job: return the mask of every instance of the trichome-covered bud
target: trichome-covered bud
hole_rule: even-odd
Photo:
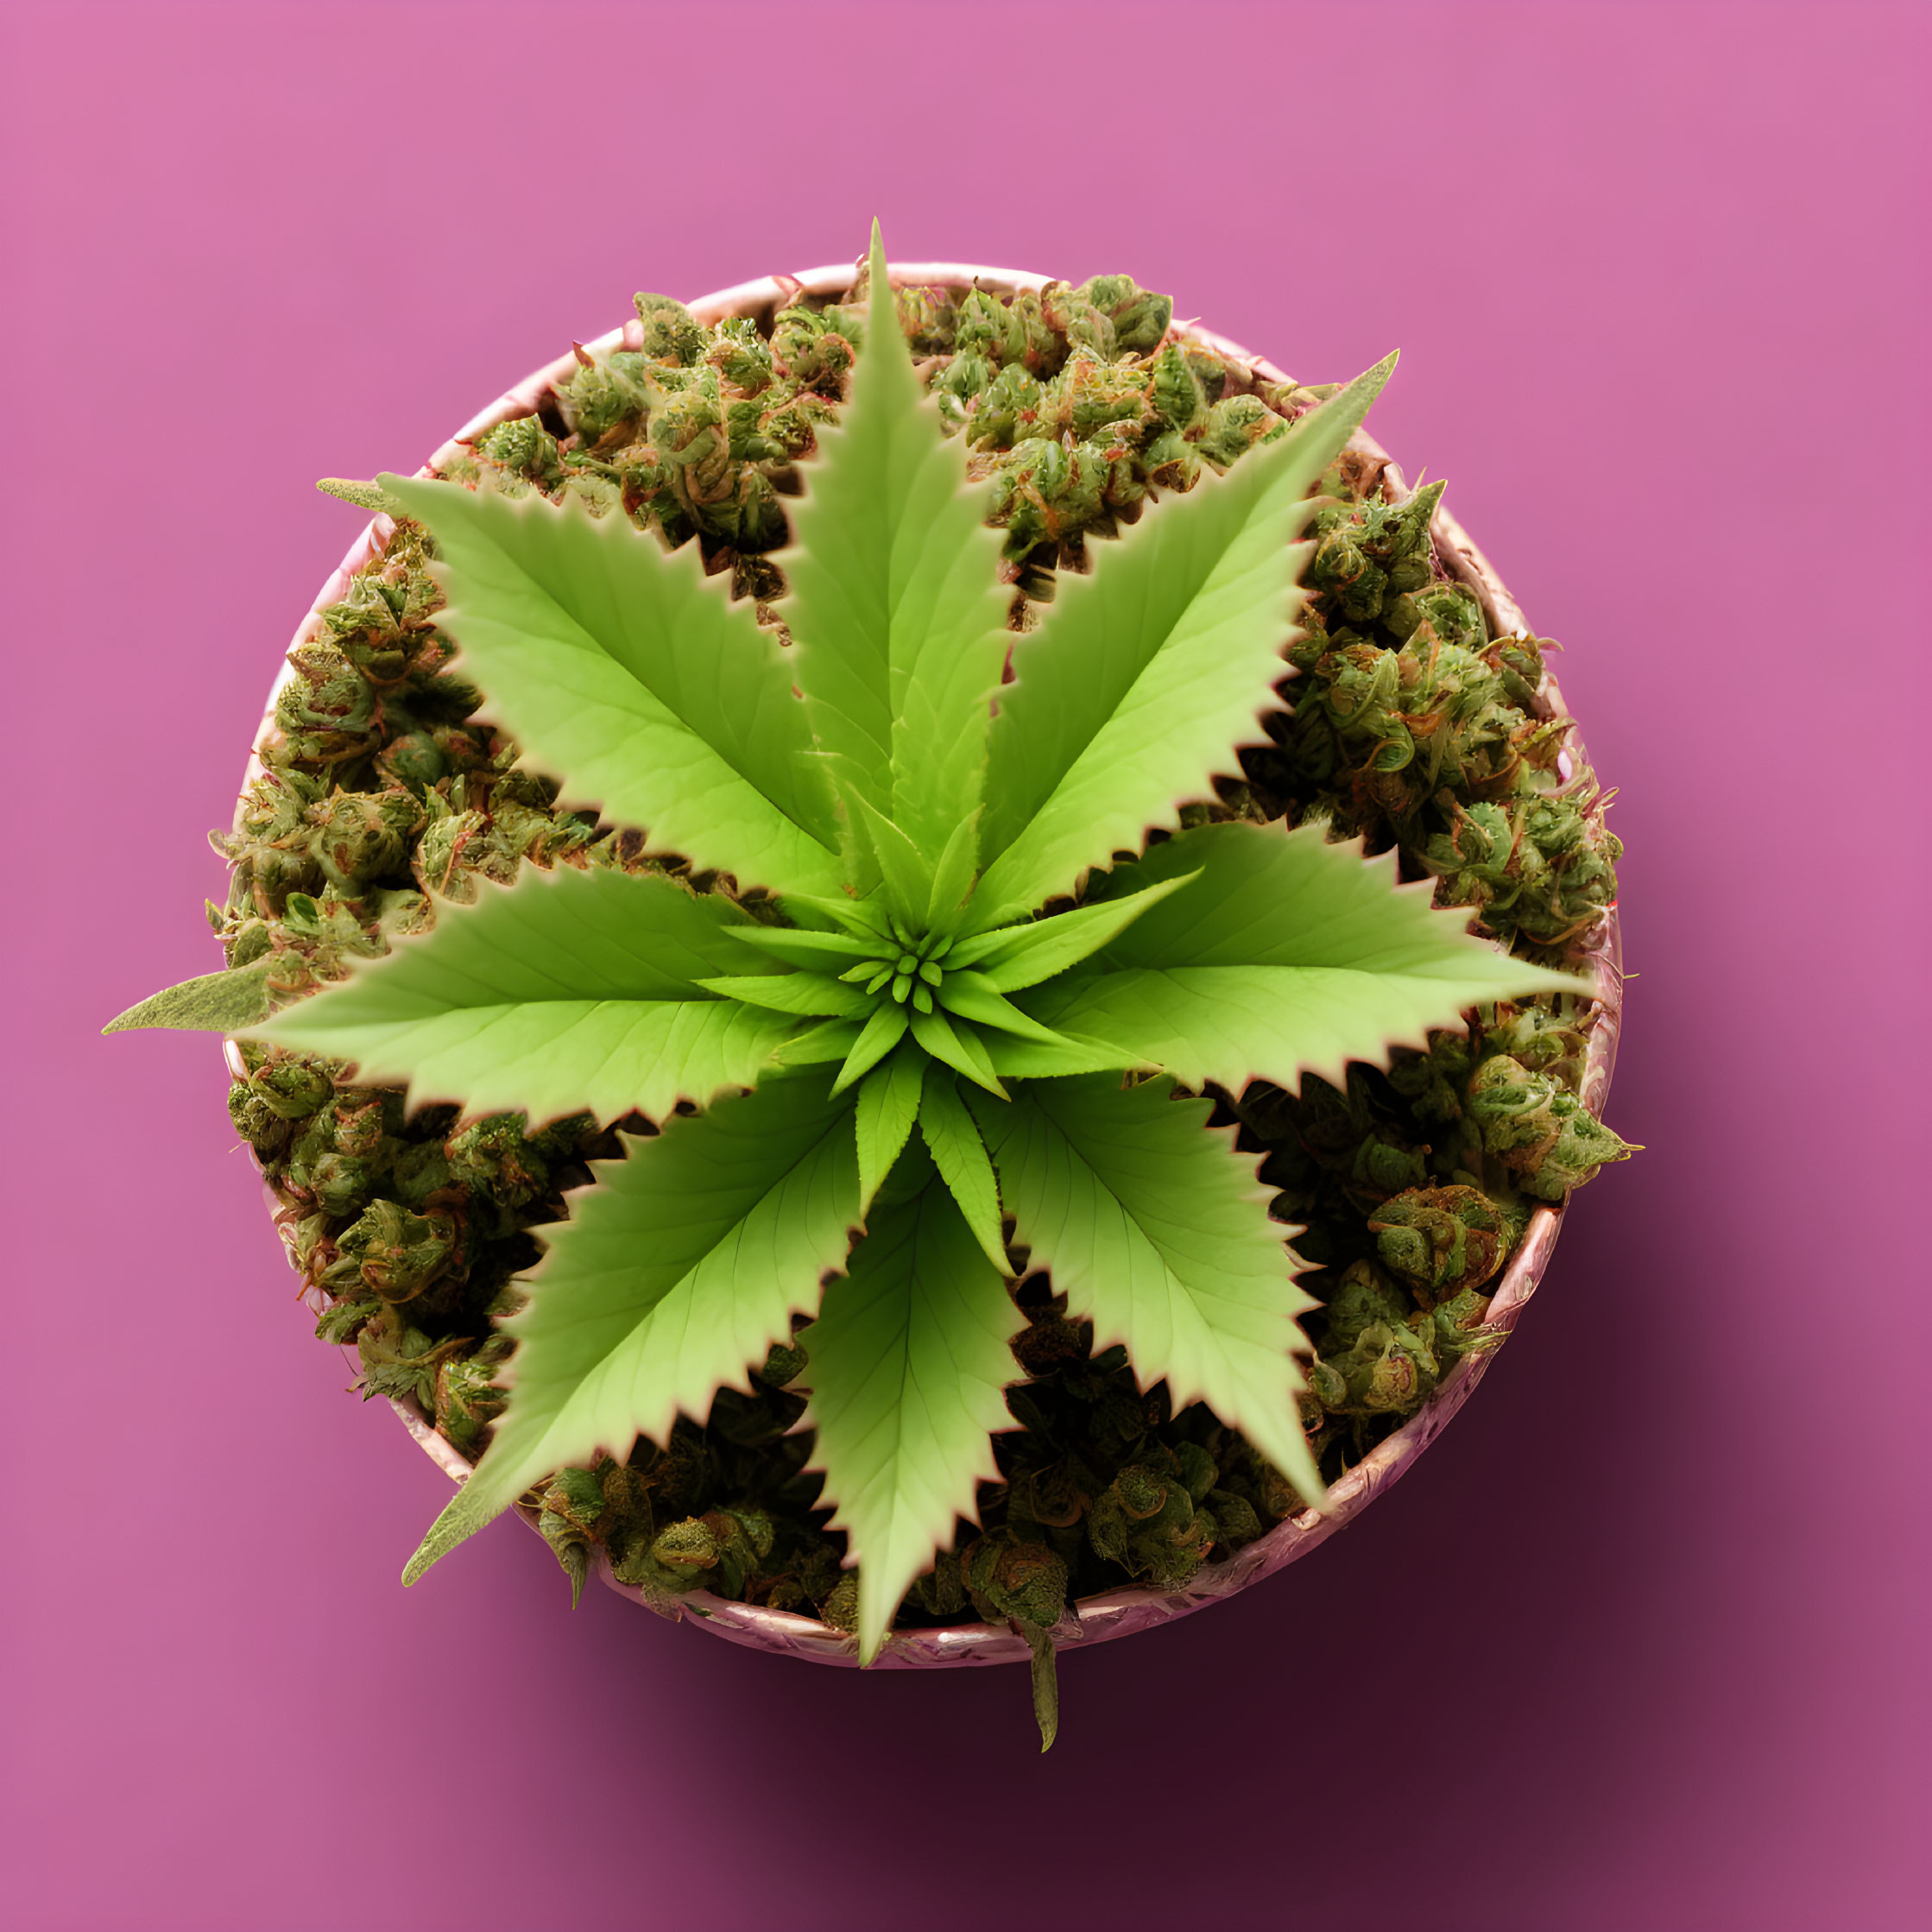
[[[363,1370],[358,1385],[365,1399],[381,1397],[414,1401],[426,1412],[432,1411],[436,1376],[442,1363],[470,1346],[466,1337],[455,1337],[439,1342],[409,1323],[400,1311],[384,1305],[359,1328],[355,1339]]]
[[[1108,361],[1120,352],[1115,328],[1110,315],[1095,306],[1083,289],[1076,289],[1064,281],[1049,281],[1039,292],[1040,310],[1048,327],[1076,353],[1083,350]]]
[[[275,702],[275,723],[287,740],[291,757],[321,765],[339,762],[367,752],[378,725],[380,709],[377,691],[337,646],[316,641],[292,650],[288,660],[296,674],[284,684]]]
[[[232,1083],[228,1094],[229,1113],[233,1127],[261,1160],[268,1161],[286,1146],[293,1132],[289,1122],[265,1105],[246,1080]]]
[[[1145,355],[1159,347],[1172,321],[1172,298],[1141,289],[1127,275],[1107,275],[1092,277],[1075,292],[1093,310],[1107,316],[1113,325],[1118,352]]]
[[[421,822],[421,809],[407,792],[400,788],[378,793],[338,792],[312,811],[314,853],[326,877],[344,896],[357,897],[369,883],[404,868],[409,837]]]
[[[338,1295],[357,1286],[371,1291],[387,1303],[400,1304],[414,1300],[440,1274],[458,1247],[457,1228],[447,1214],[418,1215],[391,1200],[380,1198],[371,1202],[353,1223],[337,1238],[338,1259],[323,1275],[323,1285]]]
[[[1434,1388],[1440,1374],[1430,1322],[1416,1312],[1407,1297],[1367,1261],[1351,1264],[1326,1305],[1326,1330],[1319,1349],[1320,1364],[1341,1380],[1347,1398],[1333,1411],[1361,1418],[1413,1414]],[[1325,1392],[1333,1391],[1324,1377]]]
[[[462,1129],[447,1141],[445,1151],[451,1178],[487,1196],[502,1207],[513,1209],[526,1205],[546,1190],[550,1170],[543,1146],[524,1134],[522,1115],[508,1114],[488,1116]]]
[[[1392,1274],[1430,1295],[1481,1285],[1497,1272],[1521,1228],[1477,1188],[1465,1185],[1412,1188],[1385,1202],[1368,1217],[1368,1228],[1376,1237],[1380,1260]]]
[[[1575,1020],[1539,1006],[1503,1002],[1483,1011],[1482,1050],[1485,1056],[1503,1054],[1530,1071],[1548,1076],[1575,1089],[1582,1077],[1588,1052],[1588,1039]]]
[[[1445,1363],[1465,1354],[1492,1352],[1506,1338],[1506,1331],[1486,1326],[1491,1298],[1473,1289],[1465,1289],[1444,1300],[1437,1302],[1430,1312],[1435,1352]]]
[[[1178,1586],[1194,1575],[1219,1535],[1210,1517],[1197,1509],[1215,1476],[1210,1460],[1203,1472],[1184,1467],[1176,1452],[1151,1443],[1143,1449],[1141,1461],[1123,1468],[1095,1501],[1086,1520],[1088,1538],[1095,1553],[1122,1566],[1133,1575],[1164,1587]]]
[[[852,339],[839,332],[826,315],[800,306],[782,310],[774,319],[771,346],[778,374],[798,384],[831,395],[837,395],[853,363],[855,350]]]
[[[284,1121],[304,1121],[315,1114],[330,1098],[335,1088],[328,1064],[312,1056],[271,1046],[251,1073],[248,1083],[249,1090],[265,1108]]]
[[[594,1545],[599,1538],[598,1525],[608,1509],[603,1487],[597,1475],[587,1468],[567,1468],[559,1473],[544,1491],[536,1524],[571,1582],[573,1608],[580,1601],[583,1587],[594,1558]]]
[[[482,1453],[489,1424],[501,1414],[508,1399],[505,1392],[495,1386],[494,1378],[511,1349],[508,1336],[495,1335],[473,1354],[445,1361],[438,1367],[434,1393],[434,1415],[437,1429],[458,1450],[473,1460]]]
[[[848,1632],[856,1631],[858,1620],[858,1574],[856,1568],[843,1572],[830,1590],[818,1603],[818,1611],[821,1620],[832,1628]]]
[[[1157,355],[1151,367],[1150,404],[1156,419],[1170,431],[1185,432],[1205,418],[1207,406],[1203,385],[1188,355],[1179,344],[1167,344]]]
[[[1051,1629],[1064,1615],[1069,1575],[1065,1563],[1045,1543],[1017,1537],[1003,1530],[975,1539],[960,1556],[963,1581],[981,1614],[989,1621],[1011,1619],[1039,1630]]]
[[[990,521],[1007,529],[1006,553],[1017,559],[1043,541],[1059,541],[1082,531],[1100,511],[1107,470],[1087,445],[1032,438],[1017,444],[995,464]]]
[[[636,426],[644,420],[659,390],[654,381],[655,370],[647,357],[621,350],[595,357],[558,391],[559,402],[571,426],[586,447],[601,450],[628,441]]]
[[[563,474],[558,442],[544,427],[537,416],[515,417],[496,426],[479,438],[475,445],[479,454],[540,487],[557,483]]]
[[[1227,398],[1211,407],[1197,434],[1196,444],[1202,456],[1218,468],[1227,469],[1248,451],[1286,433],[1289,426],[1255,395],[1243,395]]]
[[[1042,384],[1022,367],[1002,369],[981,391],[964,432],[969,444],[977,448],[1005,450],[1037,434],[1047,398]]]
[[[752,395],[769,386],[774,376],[774,357],[770,344],[760,335],[755,322],[748,318],[730,318],[718,324],[704,359],[717,370],[723,382],[746,395]]]
[[[1083,347],[1076,350],[1043,397],[1042,421],[1085,442],[1108,432],[1131,438],[1153,420],[1149,376],[1137,366],[1107,362],[1093,350]]]
[[[1634,1148],[1590,1114],[1579,1098],[1548,1075],[1533,1073],[1507,1055],[1498,1055],[1484,1060],[1468,1086],[1468,1111],[1487,1151],[1512,1172],[1524,1191],[1544,1201],[1561,1202],[1570,1189],[1587,1184],[1603,1165],[1627,1158]]]
[[[685,305],[668,296],[639,292],[633,299],[640,326],[638,347],[652,361],[685,367],[699,361],[706,347],[704,330]]]
[[[1411,1109],[1420,1121],[1449,1126],[1462,1118],[1462,1090],[1475,1062],[1475,1051],[1465,1032],[1430,1032],[1426,1053],[1398,1051],[1393,1055],[1387,1078],[1394,1090],[1410,1102]]]

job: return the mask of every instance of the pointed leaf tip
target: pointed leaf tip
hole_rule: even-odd
[[[401,502],[379,483],[344,478],[326,477],[318,480],[315,486],[319,492],[376,513],[396,515],[402,514]]]
[[[268,1017],[270,1004],[266,982],[267,957],[258,963],[198,976],[155,994],[117,1015],[101,1029],[104,1035],[134,1030],[183,1030],[230,1033],[255,1025]]]

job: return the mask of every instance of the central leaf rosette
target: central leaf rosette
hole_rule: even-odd
[[[409,1565],[410,1579],[557,1468],[658,1439],[803,1329],[817,1466],[858,1565],[861,1654],[875,1654],[905,1590],[973,1512],[1016,1370],[1006,1223],[1101,1348],[1123,1343],[1138,1375],[1241,1431],[1314,1502],[1323,1492],[1297,1418],[1299,1314],[1310,1306],[1266,1189],[1201,1090],[1325,1076],[1451,1025],[1474,1002],[1581,985],[1496,950],[1380,859],[1304,829],[1231,822],[1180,830],[1180,803],[1207,799],[1280,703],[1312,491],[1387,377],[1392,357],[1229,468],[1157,503],[1063,580],[1032,631],[1011,632],[987,501],[912,370],[875,235],[867,330],[838,425],[822,432],[785,552],[786,647],[687,544],[671,552],[621,515],[386,476],[382,488],[431,535],[447,604],[438,618],[497,723],[562,792],[735,891],[605,864],[524,873],[255,1030],[470,1113],[649,1120],[544,1239],[504,1379],[509,1400],[486,1454]]]

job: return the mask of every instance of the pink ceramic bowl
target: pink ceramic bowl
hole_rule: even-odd
[[[1207,1564],[1182,1588],[1122,1588],[1080,1600],[1052,1634],[1058,1648],[1084,1646],[1164,1624],[1240,1591],[1297,1561],[1349,1523],[1399,1478],[1439,1434],[1478,1386],[1493,1352],[1463,1354],[1414,1417],[1377,1446],[1332,1487],[1325,1511],[1305,1510],[1285,1520],[1224,1562]],[[677,1613],[737,1644],[824,1663],[856,1665],[856,1638],[811,1618],[697,1593],[681,1598]],[[1619,929],[1614,909],[1582,946],[1579,967],[1594,974],[1599,988],[1581,1098],[1601,1119],[1610,1084],[1620,1026],[1621,979]],[[978,1622],[893,1633],[874,1667],[919,1668],[1031,1661],[1028,1645],[1016,1632]],[[701,321],[768,313],[804,293],[837,297],[850,287],[856,266],[837,265],[742,283],[689,304]],[[1513,1329],[1549,1263],[1563,1220],[1563,1209],[1538,1206],[1494,1291],[1485,1329],[1500,1335]],[[1436,552],[1448,571],[1474,590],[1499,632],[1527,630],[1521,612],[1487,560],[1452,518],[1438,508],[1432,526]],[[473,418],[418,471],[424,476],[501,420],[533,413],[552,385],[568,380],[578,363],[575,351],[535,371]],[[1042,287],[1048,278],[1020,271],[940,262],[893,264],[894,284],[980,287],[1000,293]],[[380,515],[365,528],[316,597],[293,642],[308,642],[320,628],[319,610],[345,596],[351,575],[384,546],[394,526]],[[413,1402],[392,1402],[401,1421],[431,1458],[459,1485],[472,1468]],[[1289,380],[1276,365],[1193,324],[1183,331],[1264,382]],[[583,346],[592,353],[623,347],[639,326],[632,322]],[[641,1590],[617,1582],[604,1563],[602,1581],[619,1594],[656,1609]],[[286,666],[272,689],[262,729],[272,729],[275,698],[292,672]],[[1358,432],[1351,446],[1385,457],[1373,439]],[[1544,688],[1558,713],[1564,709],[1552,676]],[[1399,496],[1407,488],[1392,463],[1386,479]],[[240,1076],[239,1056],[229,1044],[230,1070]],[[252,755],[243,785],[261,772]]]

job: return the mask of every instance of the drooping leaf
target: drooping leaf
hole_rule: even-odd
[[[1223,477],[1206,473],[1188,494],[1162,503],[1111,541],[1089,545],[1090,572],[1063,578],[1037,629],[1014,646],[1015,683],[1002,688],[991,736],[982,856],[988,862],[975,899],[982,925],[997,925],[1074,888],[1083,871],[1141,845],[1149,827],[1178,827],[1179,803],[1209,795],[1214,776],[1236,771],[1235,747],[1254,742],[1284,671],[1283,653],[1304,597],[1296,588],[1307,551],[1292,541],[1311,509],[1308,496],[1387,378],[1392,357],[1300,420],[1289,433],[1248,453]]]
[[[973,1116],[959,1095],[953,1073],[928,1059],[919,1105],[919,1126],[943,1182],[953,1196],[981,1250],[1004,1277],[1012,1271],[1004,1246],[998,1191],[994,1170]]]
[[[1142,1386],[1165,1378],[1176,1409],[1198,1399],[1251,1441],[1313,1503],[1323,1489],[1299,1420],[1296,1398],[1304,1384],[1290,1351],[1306,1348],[1293,1318],[1316,1304],[1296,1285],[1284,1228],[1268,1218],[1270,1191],[1255,1178],[1256,1159],[1235,1152],[1233,1130],[1209,1130],[1206,1099],[1171,1099],[1172,1083],[1152,1079],[1124,1090],[1108,1075],[1044,1080],[1019,1088],[1008,1106],[972,1101],[1000,1177],[1002,1199],[1035,1266],[1046,1267],[1073,1315],[1094,1323],[1095,1348],[1123,1343]]]
[[[875,1067],[860,1083],[856,1112],[861,1215],[869,1213],[874,1196],[907,1143],[919,1113],[921,1086],[931,1062],[902,1042],[888,1058]]]
[[[1398,884],[1393,852],[1365,861],[1359,841],[1328,844],[1317,825],[1294,830],[1236,823],[1198,827],[1154,848],[1142,862],[1117,868],[1108,885],[1138,895],[1165,879],[1179,886],[1078,969],[1028,994],[1027,1007],[1056,1028],[1100,1039],[1160,1066],[1189,1087],[1213,1082],[1237,1093],[1254,1076],[1292,1089],[1305,1071],[1339,1084],[1351,1058],[1386,1065],[1390,1045],[1424,1045],[1430,1027],[1455,1027],[1463,1009],[1482,1001],[1544,992],[1593,992],[1589,982],[1514,958],[1468,932],[1468,909],[1434,910],[1428,883]]]
[[[594,803],[609,818],[644,828],[652,850],[682,853],[701,868],[727,870],[743,885],[825,893],[838,884],[830,797],[811,751],[806,713],[792,691],[792,666],[748,601],[732,603],[725,576],[706,576],[696,541],[672,552],[619,515],[594,519],[579,505],[552,506],[537,492],[518,501],[451,483],[384,476],[379,480],[437,540],[436,573],[450,599],[437,624],[459,645],[463,670],[489,693],[491,710],[534,763],[559,778],[565,802]]]
[[[528,1281],[528,1306],[501,1323],[519,1342],[505,1375],[511,1398],[490,1446],[464,1488],[438,1518],[404,1573],[407,1583],[506,1508],[534,1481],[562,1466],[587,1462],[600,1450],[622,1459],[640,1433],[663,1443],[679,1412],[703,1420],[719,1386],[750,1387],[745,1369],[791,1335],[791,1316],[815,1310],[824,1275],[843,1265],[858,1212],[850,1102],[830,1100],[824,1075],[786,1076],[696,1117],[676,1116],[653,1138],[627,1138],[628,1159],[596,1164],[599,1184],[572,1197],[570,1221],[540,1231],[548,1250]]]
[[[954,949],[948,963],[956,966],[977,965],[997,991],[1007,993],[1029,987],[1064,972],[1099,949],[1184,881],[1176,876],[1139,892],[1127,892],[1049,919],[975,935]]]
[[[723,1091],[754,1083],[793,1020],[700,991],[696,978],[742,968],[752,957],[729,936],[743,916],[723,898],[695,895],[662,877],[559,867],[550,874],[528,867],[508,888],[486,885],[475,906],[443,907],[429,933],[397,941],[387,958],[354,964],[349,975],[262,1024],[256,1037],[356,1063],[363,1083],[407,1084],[413,1102],[455,1101],[473,1114],[522,1108],[535,1121],[587,1110],[606,1121],[635,1109],[658,1121],[683,1099],[704,1103]]]
[[[911,366],[876,230],[872,249],[870,316],[840,422],[819,432],[819,457],[802,465],[805,493],[792,511],[796,541],[776,556],[791,588],[780,606],[795,641],[797,677],[824,750],[844,761],[870,805],[888,814],[930,859],[938,857],[956,825],[978,805],[990,698],[1001,679],[1006,649],[1005,597],[998,578],[1000,534],[986,527],[987,487],[968,483],[963,441],[944,436],[935,403],[926,395]]]
[[[265,1019],[271,1008],[266,978],[271,961],[266,957],[249,964],[193,978],[153,994],[116,1017],[103,1028],[104,1034],[144,1028],[237,1032]]]
[[[849,1275],[827,1287],[820,1317],[806,1334],[811,1389],[806,1420],[818,1432],[813,1463],[825,1471],[824,1495],[859,1566],[859,1630],[862,1658],[875,1656],[906,1588],[952,1537],[957,1518],[973,1518],[977,1483],[999,1479],[988,1435],[1013,1425],[1001,1392],[1018,1373],[1008,1343],[1023,1324],[999,1271],[982,1255],[946,1188],[933,1183],[916,1199],[878,1211],[852,1254]]]

